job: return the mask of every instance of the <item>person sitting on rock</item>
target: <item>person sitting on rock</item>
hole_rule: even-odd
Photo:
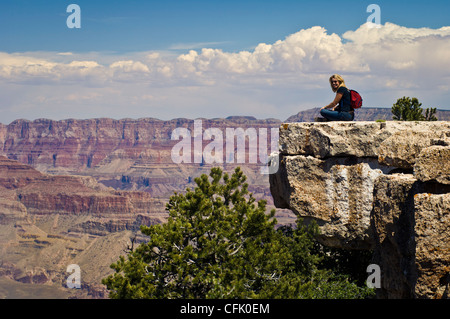
[[[346,86],[343,78],[339,74],[335,74],[330,77],[329,81],[331,86],[332,91],[336,93],[334,101],[320,109],[320,113],[324,118],[324,120],[333,121],[352,121],[354,118],[354,111],[351,106],[351,96],[350,92]]]

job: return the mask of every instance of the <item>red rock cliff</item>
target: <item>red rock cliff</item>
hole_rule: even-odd
[[[98,183],[91,177],[69,175],[65,176],[50,175],[41,173],[29,166],[7,158],[0,155],[0,200],[2,200],[4,211],[8,207],[21,207],[25,208],[27,216],[52,214],[75,215],[86,215],[92,218],[119,220],[125,224],[134,224],[137,219],[151,220],[153,211],[151,207],[155,204],[148,192],[131,192],[117,191]],[[20,217],[24,218],[23,209],[20,209]],[[138,229],[140,225],[136,224],[134,228]],[[162,222],[156,218],[154,221]]]

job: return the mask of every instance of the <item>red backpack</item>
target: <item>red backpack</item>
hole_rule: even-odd
[[[361,108],[363,99],[362,98],[360,94],[357,91],[353,90],[348,90],[350,91],[351,99],[351,107],[354,109]]]

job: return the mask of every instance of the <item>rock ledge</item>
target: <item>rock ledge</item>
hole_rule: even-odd
[[[450,122],[337,122],[315,123],[289,123],[281,125],[278,156],[279,170],[270,176],[270,188],[276,207],[290,209],[306,221],[315,219],[322,230],[319,239],[326,245],[349,249],[370,249],[374,251],[374,262],[380,266],[382,273],[382,288],[378,290],[378,296],[384,298],[449,298],[450,265]]]

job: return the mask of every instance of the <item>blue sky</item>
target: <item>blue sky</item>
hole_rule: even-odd
[[[251,115],[261,118],[275,117],[283,120],[301,110],[328,104],[333,98],[326,80],[333,73],[341,73],[349,85],[361,92],[366,106],[390,107],[400,96],[416,96],[426,106],[450,109],[449,76],[443,70],[450,70],[450,33],[449,24],[450,1],[360,1],[354,0],[332,1],[257,0],[225,1],[160,1],[114,0],[106,1],[84,0],[59,1],[33,0],[2,0],[0,4],[0,101],[0,123],[8,123],[17,118],[34,119],[44,117],[54,119],[100,117],[154,117],[165,119],[180,117],[217,117],[233,115]],[[81,29],[69,29],[66,24],[68,5],[74,3],[81,7]],[[381,7],[381,28],[369,28],[366,23],[369,14],[366,9],[373,2]]]
[[[1,0],[0,9],[1,50],[8,52],[39,51],[70,51],[75,52],[98,51],[128,52],[133,51],[162,50],[178,47],[182,44],[208,44],[212,47],[235,51],[251,48],[261,42],[271,43],[299,30],[317,25],[322,26],[331,32],[341,34],[348,30],[354,29],[364,23],[369,15],[365,10],[370,3],[377,3],[381,8],[382,23],[389,22],[408,27],[427,27],[436,28],[449,24],[450,1],[376,1],[346,0],[342,1],[254,0],[201,0],[193,1],[179,0],[175,1],[113,0],[106,1],[86,0],[57,1],[51,0]],[[67,6],[72,3],[78,4],[82,12],[82,28],[77,30],[66,28],[66,20],[69,15],[66,11]]]

